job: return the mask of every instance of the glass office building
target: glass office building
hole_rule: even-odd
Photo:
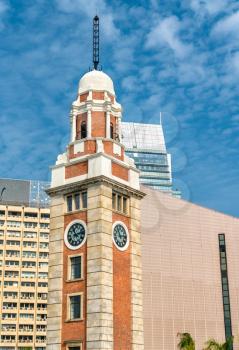
[[[22,204],[26,206],[37,207],[49,207],[50,203],[50,199],[45,191],[49,186],[50,188],[50,183],[45,181],[28,180],[24,180],[6,179],[2,178],[0,181],[0,205],[2,201],[7,204],[14,205]]]
[[[126,153],[130,158],[134,159],[136,167],[141,171],[140,178],[141,184],[146,185],[158,190],[169,193],[180,198],[180,192],[173,190],[172,172],[171,163],[171,155],[167,153],[163,131],[161,124],[148,124],[127,122],[123,122],[121,125],[122,142],[126,148]]]

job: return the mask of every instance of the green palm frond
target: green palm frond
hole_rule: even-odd
[[[206,348],[203,350],[231,350],[232,348],[233,341],[233,337],[228,337],[224,343],[218,343],[215,339],[211,339],[206,342]]]
[[[178,344],[178,348],[181,350],[195,350],[195,344],[194,340],[190,334],[188,333],[178,333],[177,335],[180,339],[179,343]]]

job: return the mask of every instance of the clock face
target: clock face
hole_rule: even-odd
[[[117,223],[114,225],[113,232],[113,240],[116,246],[119,250],[126,250],[129,244],[129,238],[127,228],[121,223]]]
[[[73,249],[71,250],[77,249],[82,246],[85,242],[86,238],[86,227],[84,222],[80,221],[74,221],[67,226],[65,233],[65,243],[68,248]]]

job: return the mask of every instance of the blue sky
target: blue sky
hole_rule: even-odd
[[[71,103],[76,97],[78,81],[91,65],[92,17],[98,12],[101,22],[101,62],[104,71],[114,79],[118,100],[124,107],[124,120],[154,123],[159,122],[159,111],[162,111],[168,149],[172,152],[175,186],[181,189],[188,200],[233,215],[239,216],[238,196],[239,192],[239,115],[238,100],[239,62],[239,2],[231,0],[149,0],[145,1],[69,0],[0,0],[0,33],[1,37],[0,52],[0,177],[50,180],[49,165],[54,164],[57,154],[63,151],[69,139],[69,112]]]

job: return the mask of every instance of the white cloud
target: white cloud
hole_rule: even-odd
[[[218,21],[214,27],[211,34],[219,36],[220,35],[225,36],[230,35],[238,37],[239,31],[238,32],[239,22],[239,11],[238,11]]]
[[[93,18],[97,13],[100,17],[100,25],[107,37],[112,39],[118,36],[119,32],[114,23],[114,13],[112,9],[108,6],[104,0],[91,0],[87,2],[87,4],[85,0],[55,0],[58,7],[61,11],[74,14],[81,12],[88,17]]]
[[[148,48],[158,48],[164,44],[168,45],[173,51],[176,57],[180,58],[184,58],[190,54],[192,50],[192,46],[183,42],[180,38],[180,32],[183,28],[182,24],[176,16],[172,16],[163,19],[151,30],[147,37],[146,46]]]
[[[4,16],[9,9],[9,6],[7,2],[3,0],[0,0],[0,30],[1,30],[5,27],[4,24],[3,19],[4,21]]]
[[[210,14],[210,15],[214,15],[226,8],[229,3],[229,1],[227,0],[190,0],[190,7],[196,12],[206,12]]]

